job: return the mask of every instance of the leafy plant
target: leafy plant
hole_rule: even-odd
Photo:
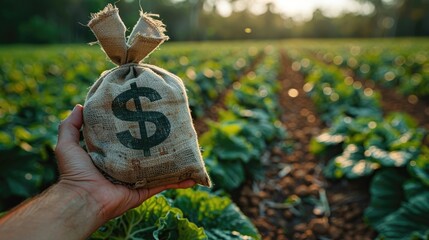
[[[415,160],[411,161],[408,167],[408,169],[412,176],[413,176],[423,183],[425,185],[429,187],[429,147],[425,146],[422,146],[421,153]]]
[[[393,168],[383,169],[376,173],[370,185],[371,201],[369,206],[365,211],[365,217],[370,225],[380,233],[379,239],[427,239],[429,231],[427,231],[429,224],[427,217],[429,213],[429,207],[427,203],[429,199],[429,185],[425,184],[424,179],[419,178],[419,175],[415,175],[415,167],[419,173],[427,174],[428,170],[419,168],[424,165],[417,166],[416,161],[412,160],[409,164],[407,173],[406,168]],[[427,156],[427,147],[416,159],[420,164],[426,160]]]
[[[324,169],[325,176],[335,179],[344,178],[352,179],[367,176],[373,176],[370,189],[371,197],[370,205],[365,211],[365,217],[368,223],[379,232],[379,239],[428,239],[429,235],[428,209],[429,185],[429,149],[421,144],[426,131],[417,127],[416,123],[411,117],[401,113],[395,113],[383,118],[377,94],[367,89],[363,90],[360,83],[342,73],[339,68],[318,63],[318,61],[309,61],[311,68],[306,67],[307,83],[305,87],[322,116],[329,129],[311,141],[310,150],[317,154],[330,153],[340,151],[338,155],[332,158]],[[358,76],[373,79],[389,86],[397,86],[400,91],[421,95],[421,91],[416,89],[411,90],[410,84],[421,88],[427,84],[420,73],[422,64],[426,61],[424,55],[419,54],[419,64],[415,64],[417,59],[410,60],[393,54],[380,54],[380,49],[372,49],[368,52],[371,57],[363,60],[357,56],[360,51],[360,47],[353,47],[352,54],[329,52],[322,50],[317,53],[318,57],[339,66],[348,66],[354,69]],[[388,66],[395,63],[397,67]],[[411,76],[411,82],[409,72],[414,72]]]
[[[255,72],[244,77],[240,80],[240,84],[236,85],[234,89],[226,98],[225,102],[228,107],[227,111],[220,111],[218,122],[210,122],[208,131],[200,137],[200,143],[204,150],[203,155],[210,174],[216,188],[220,188],[231,191],[237,188],[247,179],[259,179],[262,177],[261,166],[261,157],[269,147],[274,140],[281,140],[285,138],[286,134],[280,123],[276,120],[278,115],[278,103],[274,93],[278,90],[275,75],[271,73],[263,74],[270,71],[268,69],[277,68],[272,66],[274,56],[267,56],[263,63],[256,68]]]
[[[90,239],[207,239],[203,229],[198,227],[187,219],[183,217],[183,214],[181,210],[171,206],[166,198],[162,196],[155,196],[145,201],[141,206],[128,211],[121,216],[110,221],[103,226],[92,235]]]
[[[259,239],[260,237],[255,228],[251,223],[230,200],[229,198],[216,196],[208,192],[200,190],[187,189],[185,190],[171,190],[164,193],[164,195],[158,195],[146,201],[140,206],[127,212],[123,215],[110,221],[91,236],[91,239],[198,239]]]
[[[376,173],[372,180],[370,190],[371,200],[369,205],[366,209],[364,214],[367,221],[371,226],[377,226],[385,222],[386,217],[400,208],[402,203],[405,199],[404,189],[402,188],[403,184],[407,181],[409,177],[403,169],[387,168],[389,169],[383,169]]]
[[[344,69],[349,69],[353,71],[356,76],[365,80],[374,81],[381,86],[386,87],[394,88],[405,96],[412,95],[425,98],[429,97],[429,67],[429,61],[427,45],[423,45],[416,42],[412,44],[399,44],[391,42],[384,42],[382,46],[368,43],[354,43],[349,46],[321,47],[317,47],[317,56],[333,65],[336,65]]]
[[[29,197],[33,196],[43,189],[50,185],[57,178],[57,171],[56,162],[54,157],[52,148],[54,139],[48,132],[50,129],[43,126],[30,126],[27,129],[21,126],[14,126],[13,130],[0,132],[0,152],[1,156],[0,165],[0,187],[2,190],[0,193],[0,198],[5,200],[0,202],[0,211],[10,208],[19,201],[22,201]]]
[[[47,186],[53,183],[57,177],[57,168],[53,150],[55,146],[57,137],[57,127],[61,119],[66,117],[73,105],[83,102],[89,86],[99,77],[100,73],[113,67],[97,47],[61,45],[57,46],[31,47],[21,46],[0,48],[0,80],[3,84],[0,92],[0,211],[8,209],[22,201],[40,192]],[[207,54],[207,46],[200,46],[181,44],[180,47],[167,44],[166,51],[154,54],[152,58],[145,60],[167,69],[181,77],[189,91],[189,101],[194,117],[200,116],[239,75],[255,60],[259,53],[258,47],[250,52],[246,46],[238,45],[220,44],[216,51]]]
[[[314,152],[320,153],[325,152],[329,147],[341,145],[343,150],[341,154],[331,159],[324,171],[325,175],[330,178],[356,178],[371,175],[377,169],[381,167],[404,167],[413,159],[419,155],[425,130],[417,128],[415,123],[408,115],[397,113],[392,113],[384,119],[378,118],[360,117],[355,119],[348,117],[338,117],[328,131],[315,138],[312,143],[311,148]]]
[[[321,64],[314,64],[313,69],[306,78],[307,85],[312,87],[308,94],[319,111],[322,120],[329,122],[336,117],[340,115],[343,115],[351,117],[372,117],[381,115],[380,107],[377,95],[366,95],[362,89],[357,89],[351,86],[348,82],[344,81],[344,75],[338,68],[325,66]]]
[[[210,130],[200,137],[200,142],[204,149],[203,156],[205,160],[212,179],[215,184],[215,187],[224,189],[230,191],[240,186],[246,178],[246,172],[251,173],[250,177],[257,179],[261,177],[261,164],[260,157],[266,150],[270,141],[274,140],[274,136],[282,133],[281,129],[276,127],[266,119],[259,119],[259,122],[255,120],[236,119],[236,120],[225,121],[218,123],[210,123]]]
[[[429,192],[425,192],[410,199],[402,205],[399,209],[386,217],[383,222],[376,226],[376,230],[380,233],[379,239],[427,239],[428,235],[429,219],[427,216],[429,215]]]
[[[246,216],[244,216],[235,204],[233,204],[229,198],[216,196],[204,191],[193,191],[188,189],[186,190],[177,190],[173,191],[173,206],[181,209],[186,217],[192,222],[199,226],[202,226],[209,239],[259,239],[260,237],[256,229]]]

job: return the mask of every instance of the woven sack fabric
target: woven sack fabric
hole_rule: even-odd
[[[133,188],[143,187],[147,188],[180,182],[187,179],[192,179],[200,185],[212,186],[202,159],[195,130],[193,126],[184,85],[181,79],[175,75],[161,68],[139,62],[169,38],[164,34],[165,28],[161,21],[153,19],[157,15],[141,13],[139,19],[126,42],[125,27],[119,15],[119,10],[110,4],[101,11],[93,15],[88,25],[96,36],[99,44],[110,59],[117,67],[105,72],[101,76],[90,89],[86,98],[83,115],[84,119],[83,133],[88,152],[97,168],[112,182],[126,185]]]

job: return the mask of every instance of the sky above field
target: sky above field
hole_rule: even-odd
[[[270,2],[274,4],[274,11],[281,13],[288,17],[292,17],[296,20],[310,20],[313,12],[318,8],[322,10],[327,16],[336,16],[344,12],[370,13],[372,9],[370,5],[365,4],[361,4],[354,0],[254,0],[248,1],[242,0],[244,1],[238,1],[234,6],[235,9],[239,10],[249,6],[252,11],[256,13],[262,13],[266,11],[266,4]],[[217,8],[221,14],[226,16],[229,15],[233,8],[226,0],[220,0],[217,4]]]

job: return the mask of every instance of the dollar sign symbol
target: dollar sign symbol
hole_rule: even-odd
[[[169,135],[171,128],[168,118],[162,113],[154,111],[143,111],[141,106],[140,97],[146,97],[152,102],[162,99],[158,92],[152,88],[142,87],[137,87],[137,83],[130,83],[131,89],[128,90],[118,95],[112,102],[112,110],[114,115],[121,120],[126,121],[138,122],[140,130],[141,140],[132,136],[130,130],[123,131],[116,134],[117,137],[122,144],[128,148],[142,150],[144,151],[144,156],[150,156],[150,148],[158,145],[164,141]],[[145,122],[152,122],[156,127],[156,131],[152,136],[148,136]],[[132,99],[136,107],[136,111],[131,111],[126,108],[126,103]]]

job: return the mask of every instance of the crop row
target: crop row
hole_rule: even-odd
[[[201,117],[206,109],[212,105],[226,89],[244,73],[257,59],[261,51],[257,48],[250,48],[239,46],[219,45],[216,51],[212,51],[208,55],[206,51],[214,46],[200,46],[199,50],[191,45],[187,47],[183,47],[183,45],[176,46],[172,46],[168,46],[154,58],[149,57],[148,62],[155,65],[162,67],[178,75],[185,82],[189,99],[189,103],[193,117],[196,118]],[[194,54],[197,50],[198,54]]]
[[[99,73],[113,67],[98,50],[86,48],[60,49],[59,47],[40,50],[21,49],[5,50],[0,59],[0,78],[5,87],[0,92],[0,136],[1,176],[0,211],[11,207],[26,198],[33,196],[54,182],[57,177],[55,158],[52,151],[56,142],[57,126],[60,120],[69,114],[69,110],[75,103],[82,103],[88,88],[98,77]],[[220,113],[221,123],[212,123],[209,132],[201,139],[208,168],[213,178],[216,189],[232,190],[240,185],[246,177],[254,176],[250,172],[258,168],[249,168],[246,162],[258,166],[259,159],[266,147],[279,133],[283,133],[278,122],[274,126],[276,105],[273,101],[275,73],[271,73],[271,67],[276,62],[274,57],[267,57],[257,69],[238,80],[259,54],[257,48],[236,47],[220,48],[213,55],[207,54],[207,48],[188,48],[177,50],[177,47],[166,46],[170,53],[147,59],[149,62],[165,68],[183,78],[188,91],[190,105],[194,117],[201,117],[204,111],[213,104],[229,85],[234,84],[234,88],[225,100],[231,108]],[[150,236],[157,239],[175,239],[180,236],[186,239],[213,239],[259,237],[255,228],[226,195],[219,196],[204,189],[190,189],[186,190],[172,190],[147,201],[141,206],[126,213],[103,226],[91,237],[96,239],[108,236],[112,238],[138,238]],[[221,141],[226,141],[236,145],[228,145]],[[231,128],[236,135],[230,135]],[[221,181],[223,177],[230,183]]]
[[[1,49],[0,66],[0,81],[3,87],[0,91],[0,154],[1,158],[0,179],[0,211],[12,206],[18,202],[37,193],[54,182],[57,177],[56,162],[51,150],[56,142],[58,124],[61,119],[65,118],[73,105],[83,102],[89,87],[99,76],[101,72],[114,67],[97,47],[69,47],[59,46],[34,49],[27,47],[22,47],[14,49]],[[173,54],[160,56],[155,62],[162,67],[166,66],[171,67],[171,71],[177,73],[182,77],[188,87],[191,106],[194,115],[201,115],[203,109],[207,108],[227,86],[233,82],[256,57],[257,50],[250,51],[246,48],[221,48],[213,54],[213,59],[224,59],[225,61],[213,62],[204,47],[192,52],[189,47],[182,50],[177,47],[168,47]]]
[[[256,68],[235,82],[225,98],[226,109],[219,110],[217,122],[210,122],[208,131],[199,138],[207,168],[214,184],[214,190],[201,189],[197,190],[170,190],[146,202],[141,206],[124,214],[124,215],[109,222],[92,235],[93,239],[117,238],[122,239],[126,238],[187,239],[259,239],[260,237],[256,229],[227,196],[231,192],[243,184],[246,179],[256,179],[262,177],[261,166],[261,158],[270,145],[285,137],[285,131],[277,120],[278,114],[278,104],[276,98],[276,93],[278,89],[276,78],[278,66],[278,55],[274,52],[266,52],[266,56]]]
[[[333,65],[327,65],[309,56],[304,58],[295,52],[289,56],[294,59],[295,69],[303,72],[306,76],[306,83],[304,89],[313,101],[329,129],[312,141],[310,148],[315,154],[328,153],[335,148],[342,149],[341,153],[331,159],[324,170],[325,177],[336,179],[345,178],[354,179],[372,175],[372,180],[370,188],[371,200],[369,207],[365,211],[365,219],[379,234],[380,239],[402,238],[409,239],[412,235],[416,239],[422,239],[428,236],[427,227],[429,223],[426,217],[429,212],[429,172],[428,149],[422,143],[425,131],[419,128],[411,117],[403,113],[393,113],[384,117],[380,107],[379,96],[373,89],[363,88],[361,83],[346,75],[337,67]]]
[[[0,60],[0,80],[3,86],[0,90],[0,154],[1,158],[0,179],[0,210],[4,210],[29,197],[34,195],[54,182],[57,177],[56,164],[52,149],[56,142],[57,132],[57,127],[61,119],[66,117],[73,105],[83,102],[88,87],[97,79],[100,72],[113,66],[106,61],[104,56],[91,49],[85,48],[63,49],[59,47],[55,47],[40,49],[32,49],[28,47],[13,49],[2,49]]]
[[[279,84],[277,80],[277,75],[279,68],[278,57],[278,53],[272,51],[266,53],[264,60],[252,71],[235,83],[232,90],[226,97],[225,101],[226,109],[219,112],[219,119],[215,122],[209,122],[209,130],[199,139],[203,148],[203,156],[206,161],[207,165],[216,187],[231,191],[236,189],[247,179],[260,179],[262,175],[261,159],[263,154],[271,148],[269,146],[283,139],[287,134],[278,120],[279,112],[278,113],[279,105],[277,98],[277,93],[279,89]]]
[[[380,46],[353,45],[346,48],[341,48],[321,49],[317,50],[317,55],[326,61],[342,67],[350,68],[357,76],[364,79],[370,79],[383,86],[393,87],[406,96],[412,95],[409,101],[414,102],[420,97],[428,99],[429,95],[429,57],[428,44],[424,42],[414,42],[414,44],[406,43],[399,43],[395,45],[387,44]]]

